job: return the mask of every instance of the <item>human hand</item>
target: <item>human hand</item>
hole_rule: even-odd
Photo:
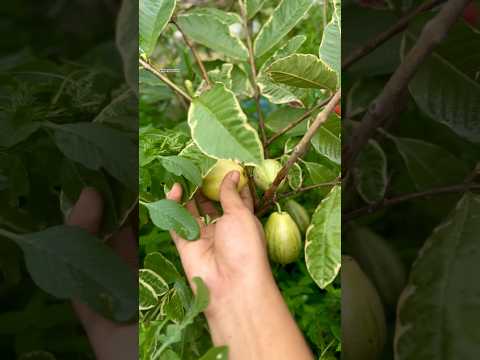
[[[186,241],[172,230],[171,234],[179,253],[184,269],[191,285],[193,277],[199,276],[203,279],[210,291],[210,303],[205,313],[215,345],[229,345],[229,360],[274,360],[312,360],[312,355],[303,337],[291,315],[276,285],[270,269],[262,226],[254,214],[253,201],[247,185],[239,194],[235,188],[239,180],[239,172],[230,172],[223,180],[220,191],[220,200],[223,210],[223,215],[219,214],[212,202],[200,194],[186,204],[186,208],[197,220],[200,226],[201,234],[197,241]],[[182,196],[182,190],[179,184],[175,184],[166,198],[179,202]],[[216,220],[206,225],[200,215],[207,215]]]
[[[138,327],[136,323],[127,325],[123,324],[118,324],[106,318],[95,312],[86,305],[78,301],[73,300],[72,304],[86,332],[98,360],[133,360],[138,358]],[[95,190],[91,188],[85,188],[82,192],[77,202],[73,208],[66,222],[69,225],[78,226],[86,230],[93,235],[97,235],[101,225],[103,209],[103,201],[99,193]],[[128,227],[121,230],[109,240],[108,244],[116,254],[118,254],[135,272],[138,267],[138,258],[137,243],[132,228]]]

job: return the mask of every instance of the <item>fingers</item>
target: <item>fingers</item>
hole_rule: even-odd
[[[254,210],[254,201],[248,185],[244,186],[240,193],[240,196],[243,201],[244,204],[253,214]]]
[[[84,229],[93,235],[95,235],[99,230],[102,222],[103,200],[100,194],[93,188],[84,188],[81,193],[66,222],[67,225],[78,226]]]
[[[203,215],[208,215],[211,217],[210,218],[214,219],[220,216],[219,212],[212,202],[201,193],[199,190],[195,196],[195,197],[197,205]]]
[[[113,250],[117,254],[135,271],[138,269],[138,251],[136,238],[132,227],[129,226],[122,229],[116,234],[108,240],[108,244]]]
[[[237,211],[246,207],[241,197],[237,190],[237,185],[240,179],[240,175],[238,171],[232,171],[227,174],[223,180],[221,185],[220,192],[220,200],[224,213],[231,213]]]

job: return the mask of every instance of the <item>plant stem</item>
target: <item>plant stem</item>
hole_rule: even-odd
[[[472,184],[464,183],[458,185],[443,187],[424,191],[406,194],[393,198],[384,200],[378,203],[362,207],[347,213],[343,217],[343,222],[348,222],[354,219],[386,208],[392,206],[408,201],[426,197],[444,194],[462,193],[471,190],[480,189],[480,184]]]
[[[246,171],[248,179],[248,183],[249,189],[253,199],[254,203],[254,209],[258,207],[259,201],[258,195],[256,191],[255,184],[253,178],[252,172],[252,168],[247,168],[247,171]]]
[[[172,20],[172,22],[177,28],[182,35],[183,38],[186,44],[190,49],[192,53],[195,58],[198,65],[203,78],[206,83],[208,88],[212,87],[211,86],[211,83],[204,65],[203,62],[200,57],[193,44],[188,38],[181,28],[176,22]]]
[[[288,173],[291,167],[297,162],[299,158],[305,154],[312,138],[318,130],[328,118],[341,98],[341,90],[338,90],[335,94],[329,101],[323,110],[318,115],[310,127],[301,140],[296,146],[286,163],[277,175],[270,188],[265,193],[262,200],[262,207],[256,212],[260,215],[264,213],[269,207],[273,200],[275,202],[276,192],[279,186]]]
[[[407,28],[409,24],[415,17],[424,12],[432,9],[438,5],[446,1],[447,0],[432,0],[425,2],[401,18],[391,27],[385,31],[379,34],[368,42],[363,46],[356,49],[343,61],[342,66],[343,71],[347,69],[356,62],[376,49],[387,41]]]
[[[4,229],[0,228],[0,236],[7,238],[16,242],[18,242],[22,240],[22,236]]]
[[[141,58],[139,61],[140,63],[144,68],[152,73],[156,76],[178,94],[180,95],[189,102],[192,102],[192,98],[168,78],[150,64]]]
[[[260,104],[260,96],[261,98],[260,90],[257,83],[257,68],[256,68],[254,52],[252,41],[250,28],[248,18],[246,11],[244,2],[240,0],[240,6],[241,14],[243,19],[243,23],[246,36],[247,45],[249,56],[249,60],[251,71],[251,83],[254,90],[254,97],[256,105],[258,117],[261,138],[265,153],[265,157],[268,157],[267,146],[267,140],[265,128],[265,123],[262,110]]]
[[[327,104],[331,97],[330,98],[317,105],[311,109],[305,112],[304,114],[294,121],[287,126],[276,133],[269,139],[267,140],[266,145],[267,147],[271,144],[278,138],[298,125],[302,122],[307,119],[316,111]]]
[[[381,127],[385,122],[395,114],[402,110],[400,103],[407,87],[418,69],[431,54],[436,46],[442,42],[450,29],[461,15],[463,10],[470,0],[449,0],[437,15],[425,25],[418,40],[389,80],[380,95],[371,103],[358,128],[353,134],[351,143],[346,145],[342,151],[344,175],[353,167],[357,157],[363,147],[373,135],[377,128]]]
[[[303,187],[297,190],[292,191],[284,193],[278,194],[277,199],[282,199],[290,197],[305,192],[323,187],[333,186],[337,185],[342,182],[338,178],[337,180],[329,182],[316,184],[308,186]]]

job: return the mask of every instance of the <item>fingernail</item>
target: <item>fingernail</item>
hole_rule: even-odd
[[[237,171],[232,171],[230,174],[230,179],[234,182],[238,182],[240,177],[240,173]]]

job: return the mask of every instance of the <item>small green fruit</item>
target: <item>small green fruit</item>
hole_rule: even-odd
[[[247,183],[247,177],[245,176],[245,172],[242,166],[233,161],[229,160],[218,160],[214,168],[207,174],[203,180],[202,187],[202,191],[205,196],[210,199],[215,201],[219,201],[220,197],[220,190],[221,184],[224,178],[229,172],[234,171],[238,171],[240,174],[240,179],[237,186],[237,190],[240,191]]]
[[[302,247],[301,234],[296,224],[290,215],[285,212],[275,212],[270,215],[264,227],[267,244],[268,252],[272,261],[279,263],[283,265],[296,261],[299,256]]]
[[[380,356],[386,341],[386,321],[382,303],[378,294],[375,288],[354,259],[348,256],[342,256],[341,280],[342,288],[342,359],[349,360],[376,360]]]
[[[261,189],[265,191],[270,188],[277,175],[282,168],[282,165],[277,161],[272,159],[268,159],[263,161],[261,165],[254,168],[253,176],[255,184]],[[279,188],[283,188],[285,181],[282,181]]]
[[[303,206],[302,206],[297,202],[293,200],[288,200],[285,204],[284,208],[289,214],[293,219],[302,233],[305,234],[307,229],[310,224],[310,217],[308,213]]]

